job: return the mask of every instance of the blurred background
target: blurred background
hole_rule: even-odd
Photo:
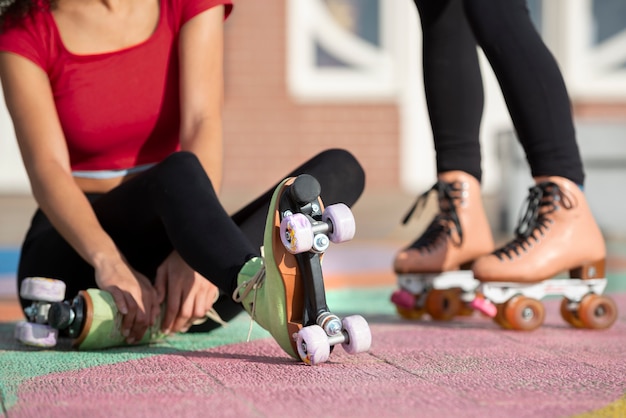
[[[365,193],[354,209],[357,222],[357,240],[405,239],[397,229],[401,218],[417,194],[429,188],[435,181],[435,160],[422,83],[419,20],[412,0],[235,0],[235,10],[226,23],[225,170],[222,199],[228,210],[233,211],[273,184],[287,172],[323,149],[337,147],[348,149],[362,162],[368,176]],[[533,0],[528,2],[532,17],[560,65],[570,93],[587,174],[586,191],[594,212],[606,236],[626,237],[624,185],[626,181],[626,3],[622,0]],[[532,180],[492,71],[482,58],[486,101],[482,130],[484,193],[494,232],[511,233]],[[0,99],[0,245],[11,258],[28,225],[34,206],[6,107]],[[405,237],[413,239],[417,233],[413,230]]]

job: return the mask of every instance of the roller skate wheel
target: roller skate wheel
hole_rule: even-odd
[[[312,325],[303,328],[297,333],[296,342],[298,353],[303,362],[309,365],[315,365],[328,361],[330,354],[330,345],[328,337],[325,331],[318,325]]]
[[[293,254],[302,253],[311,250],[313,243],[314,235],[312,230],[312,226],[308,218],[303,214],[297,213],[286,217],[281,221],[280,228],[280,235],[282,243],[289,252]]]
[[[602,295],[592,294],[587,294],[582,300],[578,309],[578,315],[581,322],[587,329],[605,329],[611,327],[616,320],[618,315],[617,307],[613,299]]]
[[[348,206],[342,203],[338,203],[326,207],[322,215],[323,222],[332,224],[332,231],[329,231],[328,236],[333,243],[339,243],[348,241],[354,238],[356,226],[354,216],[352,212]]]
[[[411,308],[409,309],[398,306],[396,306],[396,310],[398,314],[398,315],[404,319],[411,320],[420,320],[425,313],[424,309]]]
[[[37,277],[33,277],[24,279],[20,286],[20,296],[25,299],[46,302],[58,302],[63,301],[65,297],[66,287],[65,283],[59,280]]]
[[[21,321],[16,324],[14,335],[17,340],[26,345],[38,347],[53,347],[56,345],[58,336],[58,330],[54,329],[47,325],[32,323],[24,321]]]
[[[519,295],[514,297],[505,303],[503,314],[504,319],[511,325],[511,329],[523,331],[532,331],[542,325],[545,318],[545,309],[539,300]]]
[[[561,316],[567,323],[576,328],[585,328],[585,324],[581,321],[578,315],[578,310],[579,304],[575,303],[573,307],[569,307],[572,302],[567,298],[563,298],[561,302],[560,308],[560,312]]]
[[[369,326],[365,319],[359,315],[354,315],[343,318],[342,323],[343,327],[348,336],[348,341],[342,344],[342,346],[347,353],[354,354],[365,352],[370,349],[372,340],[371,333]]]
[[[452,289],[432,289],[427,295],[425,304],[426,310],[433,320],[446,321],[453,319],[460,311],[462,306],[462,302],[460,298],[458,290]]]
[[[406,309],[410,309],[414,308],[415,304],[415,297],[410,293],[405,290],[397,290],[392,294],[391,298],[391,302],[393,303],[398,307]]]

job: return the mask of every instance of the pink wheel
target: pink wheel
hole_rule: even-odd
[[[335,243],[339,243],[351,240],[354,236],[356,227],[354,217],[352,212],[348,206],[342,203],[338,203],[326,207],[323,213],[322,218],[323,222],[330,223],[332,226],[332,230],[328,235],[330,240]]]
[[[46,302],[59,302],[64,300],[65,296],[66,287],[65,283],[59,280],[39,277],[30,277],[22,281],[20,288],[20,296],[25,299]]]
[[[481,296],[478,296],[469,303],[469,307],[482,313],[487,316],[492,318],[496,317],[497,313],[497,307],[490,301]]]
[[[47,325],[28,322],[24,321],[21,321],[16,324],[14,335],[17,340],[26,345],[40,347],[53,347],[57,344],[58,330],[54,329]]]
[[[397,307],[407,309],[413,309],[415,306],[415,296],[409,292],[403,289],[401,289],[394,292],[391,297],[391,302],[395,304]]]
[[[370,349],[372,337],[371,336],[371,332],[368,324],[362,316],[358,315],[353,315],[343,318],[342,323],[344,329],[348,335],[348,341],[342,344],[342,346],[347,353],[354,354],[365,352]]]
[[[303,253],[312,249],[314,236],[311,224],[309,220],[304,214],[297,213],[286,217],[281,221],[280,230],[280,235],[282,243],[289,252],[293,254]]]
[[[309,365],[315,365],[328,361],[330,354],[330,346],[328,337],[323,328],[318,325],[313,325],[302,328],[299,332],[298,331],[296,345],[297,345],[298,353],[303,362]]]

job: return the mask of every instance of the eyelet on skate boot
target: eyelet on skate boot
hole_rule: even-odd
[[[432,193],[437,192],[439,211],[426,229],[413,244],[398,253],[394,261],[394,269],[398,276],[399,290],[392,295],[392,300],[401,316],[408,319],[418,319],[424,311],[436,320],[449,320],[458,315],[470,315],[473,311],[469,304],[473,297],[473,291],[478,283],[468,268],[476,257],[490,253],[494,247],[487,218],[483,208],[478,179],[459,170],[439,174],[439,180],[431,189],[420,195],[402,222],[407,223],[417,210],[423,211],[427,201]]]
[[[479,291],[494,304],[507,308],[515,297],[524,296],[530,305],[549,295],[564,296],[567,300],[563,302],[561,313],[566,322],[575,327],[597,328],[610,326],[616,318],[616,309],[609,297],[601,297],[597,309],[583,308],[586,321],[581,321],[577,310],[588,301],[603,293],[607,283],[604,274],[606,250],[604,240],[589,208],[585,196],[577,185],[563,177],[543,177],[536,179],[536,186],[531,187],[513,240],[491,254],[479,258],[473,265],[474,276],[481,282]],[[526,325],[511,319],[506,322],[514,329],[533,329],[541,325],[539,320]],[[570,279],[553,279],[557,275],[568,272]]]

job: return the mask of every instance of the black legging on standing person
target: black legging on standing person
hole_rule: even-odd
[[[426,98],[434,137],[438,172],[461,170],[481,179],[481,158],[478,137],[483,108],[483,88],[476,46],[481,47],[496,75],[519,139],[524,149],[533,177],[546,175],[565,177],[582,186],[584,179],[583,167],[576,140],[568,94],[558,65],[533,25],[525,0],[415,0],[420,16],[423,35],[423,66]]]
[[[270,200],[277,184],[231,217],[224,211],[209,179],[195,155],[187,152],[177,152],[151,168],[105,194],[87,194],[96,215],[103,228],[112,238],[130,265],[153,281],[158,267],[174,249],[195,270],[211,281],[220,289],[222,296],[215,307],[225,321],[241,311],[240,305],[233,302],[231,296],[236,287],[239,270],[248,259],[259,254]],[[56,231],[41,210],[37,210],[22,247],[18,271],[18,283],[29,277],[49,277],[63,280],[67,286],[66,297],[71,300],[80,290],[96,287],[94,270]],[[322,200],[327,205],[341,202],[351,207],[363,192],[365,178],[363,169],[354,157],[346,151],[335,149],[322,152],[284,177],[289,177],[307,173],[313,176],[320,182]],[[23,307],[30,303],[20,298]]]

